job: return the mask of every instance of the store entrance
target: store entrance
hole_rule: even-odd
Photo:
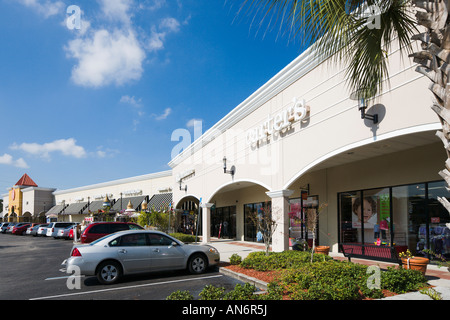
[[[289,214],[290,218],[290,226],[289,230],[290,232],[289,237],[293,239],[302,240],[307,241],[309,247],[312,247],[313,235],[311,230],[312,216],[316,214],[318,209],[318,196],[309,196],[301,198],[290,199],[290,210]],[[319,241],[319,222],[317,219],[316,223],[317,223],[315,239],[316,239],[316,246]]]
[[[211,236],[214,237],[228,239],[236,239],[236,206],[230,206],[228,207],[212,208],[211,213]]]

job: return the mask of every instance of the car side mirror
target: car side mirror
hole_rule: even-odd
[[[174,241],[173,240],[170,246],[171,247],[178,246],[178,243]]]

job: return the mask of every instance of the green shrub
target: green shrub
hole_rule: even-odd
[[[224,300],[253,300],[257,299],[257,296],[253,295],[256,290],[255,286],[248,283],[243,284],[245,285],[237,284],[233,290],[229,292],[225,295]]]
[[[183,291],[179,290],[170,294],[166,299],[167,300],[194,300],[194,298],[190,292],[186,290],[187,291]]]
[[[225,288],[223,287],[216,287],[212,285],[207,285],[199,294],[200,300],[221,300],[224,298],[225,294]]]
[[[190,243],[195,242],[195,236],[187,234],[179,233],[172,233],[169,235],[185,243]]]
[[[258,271],[266,271],[279,269],[294,268],[299,267],[305,264],[310,263],[310,257],[311,257],[309,252],[293,251],[287,251],[275,253],[270,251],[268,256],[262,251],[257,251],[249,254],[241,263],[241,267],[250,269],[254,269]],[[333,259],[328,256],[319,254],[314,254],[313,261],[317,262],[320,261],[329,261]]]
[[[398,294],[419,290],[421,287],[425,286],[427,281],[424,275],[420,271],[400,268],[388,267],[387,271],[381,273],[381,284],[382,288]]]
[[[238,265],[241,264],[242,260],[242,257],[235,253],[230,257],[230,264],[234,265]]]

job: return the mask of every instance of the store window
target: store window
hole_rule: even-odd
[[[426,183],[418,184],[402,186],[392,188],[394,219],[394,226],[395,230],[394,239],[394,244],[401,246],[406,246],[414,255],[418,256],[423,255],[422,250],[426,248],[426,226],[427,216]]]
[[[422,250],[429,249],[438,254],[443,254],[447,259],[450,254],[450,231],[445,224],[450,222],[450,215],[436,198],[444,197],[448,194],[443,180],[439,182],[421,183],[394,187],[346,192],[338,194],[340,223],[339,238],[340,243],[354,243],[384,245],[394,245],[399,252],[409,249],[415,256],[428,255]]]
[[[448,260],[450,257],[450,229],[445,225],[450,223],[450,216],[446,209],[441,204],[438,200],[438,197],[450,199],[448,197],[448,193],[444,181],[436,182],[428,184],[428,193],[429,223],[429,248],[437,254],[441,254]]]
[[[213,208],[211,211],[211,236],[214,237],[221,238],[232,239],[236,238],[236,206],[225,207]]]
[[[308,212],[317,212],[318,206],[319,201],[318,196],[308,196],[305,198],[294,198],[289,200],[290,204],[290,209],[289,216],[290,220],[289,237],[297,239],[307,240],[310,247],[312,246],[312,242],[313,236],[311,231],[307,229],[308,221]],[[316,243],[320,242],[319,241],[319,228],[316,228]]]
[[[254,242],[263,242],[262,238],[258,236],[258,232],[257,227],[255,223],[250,216],[257,214],[262,214],[265,208],[271,208],[271,202],[259,202],[261,203],[244,204],[244,240]]]

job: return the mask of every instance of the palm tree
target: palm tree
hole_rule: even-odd
[[[384,86],[388,85],[388,54],[392,45],[397,44],[401,54],[407,53],[419,65],[415,70],[430,79],[430,89],[434,97],[432,108],[437,114],[442,124],[442,129],[436,133],[444,144],[447,155],[446,168],[439,173],[450,187],[450,85],[446,84],[450,82],[450,51],[449,0],[243,0],[240,12],[252,12],[255,18],[259,18],[261,25],[265,24],[269,27],[280,24],[280,31],[285,30],[295,39],[299,39],[303,46],[310,46],[316,54],[328,59],[332,63],[338,61],[346,65],[346,79],[350,92],[357,92],[358,98],[370,98],[382,92]],[[450,202],[445,198],[438,199],[450,214]],[[413,41],[420,41],[421,51],[413,51]]]

